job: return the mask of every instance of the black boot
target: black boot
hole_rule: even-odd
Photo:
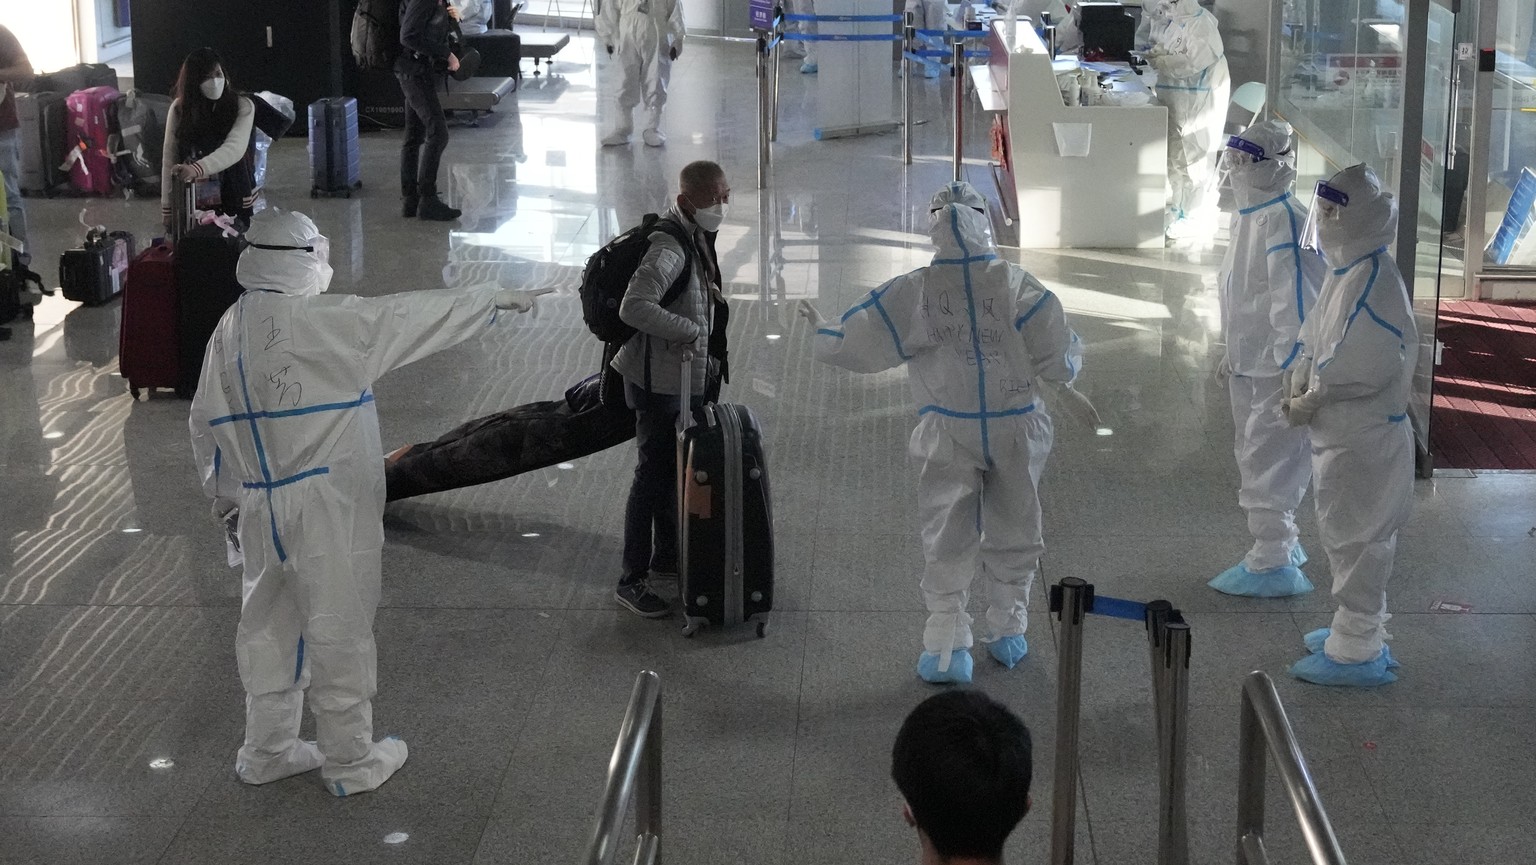
[[[461,215],[461,210],[449,206],[440,200],[435,194],[429,195],[424,194],[421,198],[417,209],[417,213],[420,219],[428,221],[450,221],[457,220]]]

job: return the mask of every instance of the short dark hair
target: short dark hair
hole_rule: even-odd
[[[950,690],[926,699],[909,714],[897,735],[892,754],[892,777],[910,808],[919,829],[927,835],[939,855],[947,859],[961,857],[1001,860],[1004,842],[1027,812],[1032,772],[1032,743],[1026,724],[1007,708],[976,690]]]
[[[680,191],[684,193],[712,191],[715,183],[724,178],[725,174],[722,167],[713,161],[699,160],[686,164],[680,172]]]

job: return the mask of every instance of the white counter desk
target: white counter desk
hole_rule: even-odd
[[[993,168],[1006,213],[1018,223],[1021,248],[1159,248],[1163,247],[1167,160],[1167,110],[1160,105],[1065,105],[1055,72],[1075,67],[1076,60],[1057,60],[1055,70],[1037,34],[1022,19],[1017,29],[1016,44],[1007,51],[1003,21],[993,21],[985,43],[991,54],[987,64],[969,67],[981,108],[993,116]],[[1147,89],[1141,80],[1129,72],[1114,86],[1123,93]],[[1086,155],[1063,155],[1075,149],[1069,139],[1088,136]]]

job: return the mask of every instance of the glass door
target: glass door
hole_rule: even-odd
[[[1466,272],[1467,295],[1481,300],[1494,294],[1490,282],[1515,279],[1536,280],[1536,233],[1531,226],[1536,212],[1536,37],[1536,0],[1480,0],[1477,18],[1475,76],[1471,103],[1468,214],[1465,242],[1467,260],[1474,263]]]
[[[1471,63],[1476,63],[1469,42],[1477,17],[1458,8],[1461,0],[1432,0],[1421,35],[1425,68],[1420,139],[1418,146],[1419,181],[1417,213],[1400,213],[1402,221],[1413,220],[1415,245],[1411,273],[1405,273],[1412,297],[1419,339],[1419,353],[1410,410],[1417,440],[1420,473],[1426,476],[1432,471],[1429,440],[1437,352],[1436,333],[1439,303],[1443,297],[1461,297],[1464,284],[1463,256],[1459,242],[1469,167],[1466,138],[1471,118]]]

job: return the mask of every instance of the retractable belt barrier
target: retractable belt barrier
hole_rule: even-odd
[[[963,157],[964,87],[967,74],[965,63],[966,59],[990,59],[990,51],[966,49],[967,41],[986,38],[986,31],[916,28],[914,12],[906,12],[904,21],[903,52],[903,159],[906,166],[912,163],[912,131],[914,124],[912,113],[911,63],[928,63],[933,60],[948,60],[954,87],[953,103],[952,180],[963,180]],[[942,43],[945,47],[923,47]]]
[[[1059,658],[1051,865],[1070,865],[1074,862],[1076,803],[1080,761],[1079,736],[1084,623],[1090,614],[1142,622],[1148,636],[1159,759],[1159,824],[1157,865],[1185,865],[1189,863],[1186,799],[1186,764],[1190,630],[1179,611],[1164,599],[1144,603],[1096,595],[1093,586],[1080,579],[1066,578],[1050,588],[1049,606],[1059,623]]]

